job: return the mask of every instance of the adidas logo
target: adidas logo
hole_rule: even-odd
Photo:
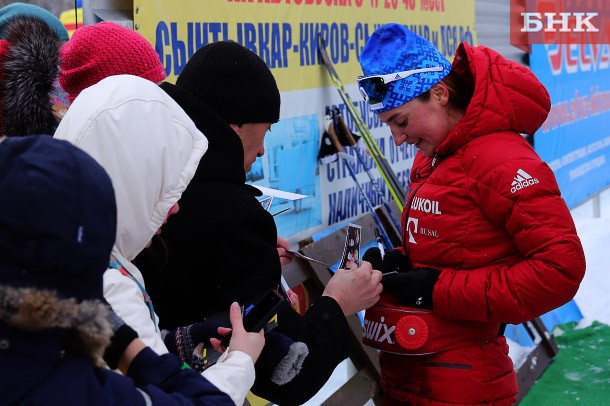
[[[400,74],[396,74],[395,78],[394,79],[394,80],[403,79],[403,78]]]
[[[513,181],[511,185],[511,193],[515,193],[520,190],[526,187],[539,183],[538,179],[533,177],[520,168],[517,172],[517,176],[515,176]]]

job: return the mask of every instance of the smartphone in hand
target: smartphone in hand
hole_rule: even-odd
[[[244,329],[248,332],[257,332],[264,328],[274,316],[285,301],[285,300],[279,293],[272,289],[265,294],[258,302],[246,309],[243,318]],[[222,339],[221,344],[223,348],[227,348],[231,338],[231,331]]]

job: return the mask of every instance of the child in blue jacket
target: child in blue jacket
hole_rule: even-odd
[[[41,135],[0,139],[0,289],[0,404],[130,404],[198,404],[233,405],[231,398],[171,354],[159,356],[141,342],[134,331],[120,320],[103,300],[102,279],[115,238],[116,228],[116,204],[112,184],[106,172],[89,155],[67,142]],[[231,309],[234,337],[245,339],[239,307],[235,303]],[[114,353],[118,367],[126,377],[104,367],[103,355],[108,359],[109,353]]]

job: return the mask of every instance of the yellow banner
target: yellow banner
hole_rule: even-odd
[[[134,5],[134,26],[156,49],[166,69],[169,81],[174,81],[192,54],[207,43],[223,40],[233,40],[255,51],[271,68],[282,92],[328,86],[327,74],[320,66],[317,50],[317,34],[321,34],[325,40],[330,55],[340,76],[346,84],[353,83],[361,72],[358,62],[358,57],[367,39],[378,26],[391,22],[401,23],[435,44],[448,59],[453,58],[456,49],[461,40],[476,45],[474,0],[204,0],[175,0],[171,2],[156,0],[138,0]]]
[[[153,44],[166,70],[169,81],[174,81],[196,50],[209,43],[224,40],[236,41],[257,53],[272,70],[281,92],[280,120],[265,137],[265,155],[257,159],[247,177],[249,183],[309,196],[297,203],[275,198],[270,211],[290,210],[275,218],[278,234],[295,243],[329,227],[351,221],[369,211],[362,193],[374,207],[392,198],[370,156],[365,163],[370,172],[365,172],[359,163],[355,170],[359,188],[350,176],[344,159],[321,165],[318,160],[321,138],[328,125],[325,114],[338,108],[352,132],[358,132],[353,120],[318,56],[318,32],[323,36],[333,64],[380,148],[403,186],[407,188],[415,147],[409,145],[395,146],[389,130],[369,108],[358,92],[355,79],[362,73],[357,60],[366,41],[378,26],[391,22],[404,24],[413,31],[430,40],[448,59],[452,59],[461,40],[476,45],[474,0],[173,0],[134,0],[134,28]]]

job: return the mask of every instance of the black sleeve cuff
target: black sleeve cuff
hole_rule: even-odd
[[[111,339],[111,343],[107,348],[104,354],[104,359],[111,369],[117,369],[119,360],[130,343],[138,337],[138,333],[128,325],[124,324],[117,329]]]

